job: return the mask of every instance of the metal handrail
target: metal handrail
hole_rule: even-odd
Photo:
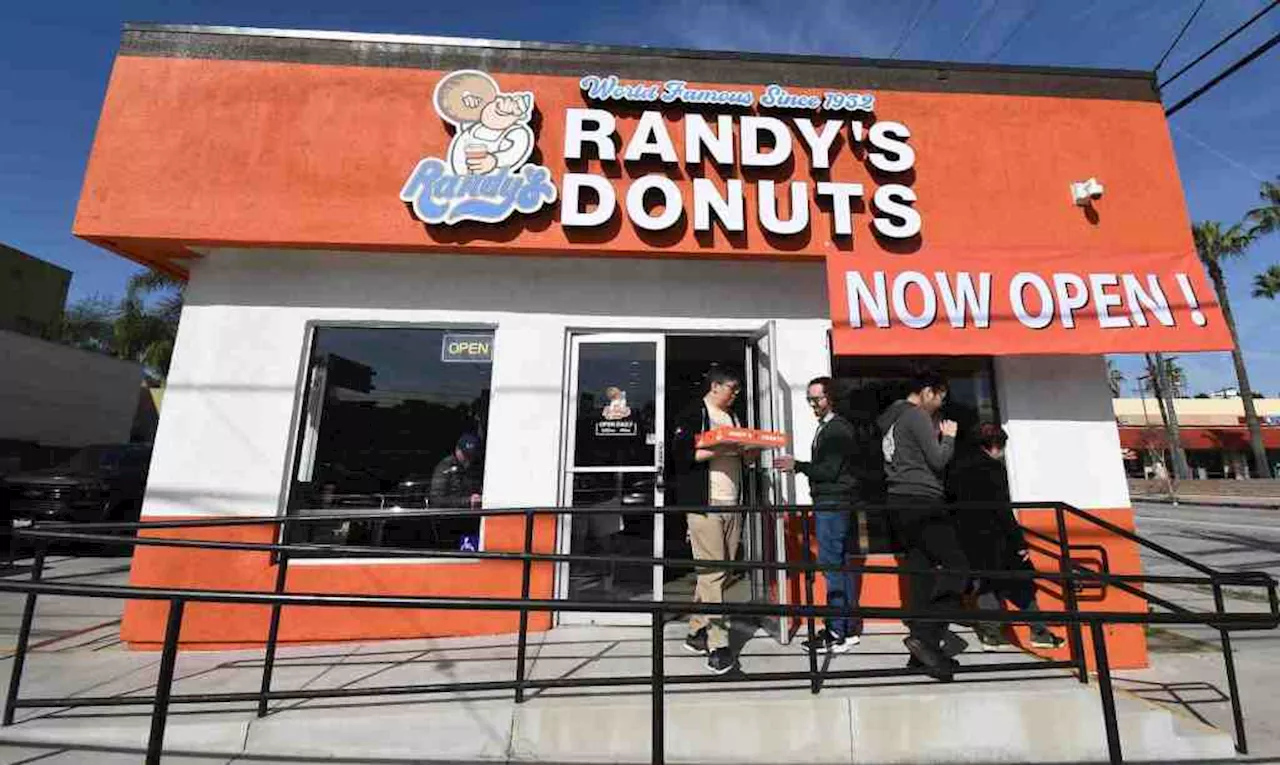
[[[169,704],[256,701],[260,717],[271,700],[451,692],[462,690],[514,690],[517,703],[523,702],[528,689],[650,684],[653,696],[653,762],[664,760],[662,714],[664,685],[710,682],[808,680],[816,694],[823,679],[894,677],[917,674],[925,670],[906,669],[818,670],[815,651],[810,649],[809,671],[756,674],[742,677],[666,676],[663,670],[663,623],[668,615],[694,612],[730,616],[788,616],[805,618],[812,634],[816,617],[854,614],[858,617],[950,622],[975,619],[1002,624],[1051,623],[1069,626],[1071,660],[960,666],[961,673],[1070,668],[1088,682],[1080,627],[1090,627],[1111,760],[1123,761],[1103,630],[1105,624],[1209,625],[1221,631],[1236,728],[1237,749],[1245,751],[1244,729],[1228,635],[1230,630],[1272,629],[1280,624],[1280,601],[1275,580],[1263,572],[1220,572],[1191,560],[1190,564],[1202,577],[1122,575],[1088,569],[1071,560],[1066,514],[1070,512],[1122,537],[1142,543],[1180,562],[1188,559],[1088,513],[1062,503],[1012,503],[1007,507],[1055,510],[1059,535],[1059,571],[945,571],[949,573],[1052,580],[1062,584],[1065,611],[1022,613],[980,610],[944,611],[880,607],[833,608],[813,605],[812,580],[815,571],[841,570],[908,575],[942,572],[891,566],[814,564],[808,543],[804,562],[726,561],[539,553],[534,551],[534,520],[541,515],[598,513],[596,508],[453,509],[409,512],[81,524],[44,524],[14,531],[14,536],[38,542],[29,582],[0,580],[0,591],[24,593],[26,598],[3,723],[12,724],[16,708],[153,705],[147,763],[159,763]],[[283,606],[304,607],[363,607],[412,609],[518,611],[520,617],[515,680],[330,690],[277,691],[270,688]],[[524,551],[447,551],[449,557],[522,562],[521,598],[506,598],[287,593],[285,589],[289,557],[440,556],[440,551],[315,544],[230,542],[145,536],[122,537],[98,532],[195,528],[346,521],[489,516],[525,516]],[[54,595],[170,602],[155,696],[20,699],[18,694],[38,595]],[[600,562],[652,565],[794,571],[805,574],[808,605],[749,603],[636,602],[530,598],[533,563]],[[131,546],[159,546],[277,553],[275,591],[240,591],[41,582],[47,542],[62,540],[92,541]],[[652,617],[654,647],[650,677],[568,678],[535,681],[524,676],[529,613],[554,611],[649,613]],[[261,689],[256,693],[210,694],[171,694],[183,610],[187,602],[269,605],[271,610]],[[1080,611],[1074,592],[1081,581],[1115,585],[1173,613]],[[1163,583],[1209,585],[1216,595],[1214,612],[1193,612],[1131,585]],[[1224,584],[1266,587],[1269,612],[1228,612],[1222,592]],[[811,506],[762,508],[630,508],[632,512],[672,513],[685,512],[812,512]],[[957,510],[997,509],[1002,505],[955,505]],[[863,510],[893,512],[895,506],[858,507]]]

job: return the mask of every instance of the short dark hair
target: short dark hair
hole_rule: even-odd
[[[908,393],[917,395],[927,388],[932,390],[936,393],[943,393],[949,390],[949,383],[942,374],[934,370],[927,370],[916,373],[910,381]]]
[[[741,384],[741,377],[735,372],[725,367],[717,365],[713,365],[706,374],[706,380],[708,388],[716,384],[723,384],[736,383]]]
[[[834,380],[828,376],[820,376],[810,380],[806,388],[815,385],[821,385],[823,389],[824,395],[830,398],[833,394],[834,386]]]
[[[984,449],[999,448],[1004,449],[1009,439],[1007,432],[1000,425],[992,423],[987,423],[977,427],[976,439],[979,445]]]

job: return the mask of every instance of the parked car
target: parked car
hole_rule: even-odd
[[[21,527],[36,521],[82,522],[135,521],[139,517],[151,454],[150,444],[91,445],[75,453],[64,463],[53,468],[17,473],[6,476],[0,485],[8,499],[11,525]]]

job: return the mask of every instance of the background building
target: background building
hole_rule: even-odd
[[[72,273],[67,270],[0,243],[0,329],[48,339],[56,337],[60,324]]]
[[[1229,398],[1174,398],[1181,442],[1185,450],[1192,477],[1200,479],[1231,478],[1247,478],[1251,477],[1249,433],[1245,421],[1243,402],[1239,397]],[[1167,448],[1167,439],[1158,401],[1154,398],[1119,398],[1112,401],[1120,433],[1127,473],[1132,478],[1164,477],[1162,472],[1171,462]],[[1263,440],[1273,469],[1280,464],[1280,399],[1255,399],[1255,406],[1262,423]]]

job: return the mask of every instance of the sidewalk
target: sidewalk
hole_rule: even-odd
[[[665,691],[666,750],[669,762],[816,763],[1097,761],[1105,759],[1105,740],[1096,685],[1084,686],[1062,671],[962,676],[949,685],[921,677],[831,682],[815,697],[805,683],[671,684]],[[515,705],[510,692],[375,697],[275,702],[266,718],[257,718],[252,705],[186,704],[172,708],[166,738],[167,762],[419,762],[649,762],[650,688],[641,686],[533,691],[525,704]],[[401,684],[510,679],[514,676],[515,636],[282,648],[273,688],[370,688]],[[0,762],[138,762],[148,737],[150,708],[20,709],[16,725],[0,731]],[[22,696],[152,694],[159,654],[128,651],[119,646],[63,649],[53,644],[29,656]],[[649,628],[574,627],[531,636],[528,658],[531,678],[650,675]],[[1230,739],[1185,715],[1173,714],[1123,693],[1117,697],[1126,755],[1135,761],[1230,758]],[[261,678],[261,651],[180,653],[174,693],[256,692]],[[833,659],[832,667],[901,667],[906,660],[900,629],[881,624],[853,653]],[[742,660],[747,673],[805,669],[808,657],[798,649],[759,635],[746,644]],[[673,623],[666,629],[665,678],[703,675],[702,659],[682,651],[683,624]],[[963,654],[962,663],[1027,661],[1021,652],[976,654]]]
[[[1178,493],[1176,501],[1167,494],[1151,495],[1132,495],[1131,500],[1136,503],[1173,504],[1203,506],[1214,506],[1280,510],[1280,497],[1256,497],[1222,496],[1187,494]]]

